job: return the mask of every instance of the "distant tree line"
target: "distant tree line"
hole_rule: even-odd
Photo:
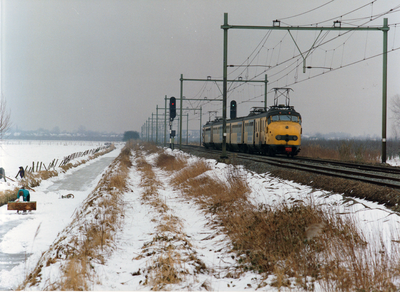
[[[125,131],[123,137],[123,141],[135,140],[140,138],[140,136],[138,132],[136,131]]]

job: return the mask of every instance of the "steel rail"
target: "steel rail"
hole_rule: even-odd
[[[297,159],[290,159],[283,157],[278,157],[258,156],[250,154],[240,153],[235,153],[235,157],[249,161],[261,163],[266,163],[277,167],[281,167],[314,173],[324,175],[354,180],[392,188],[400,189],[400,169],[392,167],[384,167],[364,165],[353,163],[347,163],[343,162],[326,160],[305,159],[301,158]],[[198,146],[185,146],[207,153],[211,153],[220,154],[220,151],[208,149]]]

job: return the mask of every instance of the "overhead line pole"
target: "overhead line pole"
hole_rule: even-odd
[[[263,80],[246,80],[240,79],[230,80],[226,80],[227,82],[256,83],[263,83],[265,84],[264,103],[264,107],[266,110],[267,104],[267,84],[268,80],[267,79],[267,75],[265,75],[265,79]],[[220,82],[224,82],[224,79],[214,79],[210,78],[204,79],[195,79],[183,78],[183,74],[181,74],[180,83],[181,81],[181,94],[180,92],[181,98],[181,106],[182,108],[183,87],[183,81],[200,81],[205,82],[203,81]],[[223,101],[224,103],[224,99],[189,99],[187,100],[208,101]],[[182,140],[181,139],[181,133],[180,132],[179,148],[181,149]],[[225,110],[222,110],[226,112],[226,98],[225,100]],[[221,156],[227,156],[225,155],[227,154],[223,155]]]
[[[226,152],[226,115],[227,93],[227,77],[228,59],[227,61],[228,55],[228,21],[228,14],[224,12],[223,40],[223,94],[223,132],[222,139],[223,137],[222,144],[222,153],[220,159],[224,160],[228,158]]]
[[[382,154],[382,163],[386,163],[386,155],[387,121],[387,57],[388,35],[388,29],[389,31],[388,23],[388,19],[384,17],[384,28],[386,28],[383,32],[383,66],[382,89],[382,150],[381,148]]]
[[[158,144],[158,125],[159,127],[158,122],[158,105],[156,105],[156,142],[155,142],[157,146]]]
[[[223,132],[222,157],[226,156],[226,114],[227,82],[227,49],[228,41],[227,43],[228,31],[230,29],[245,29],[268,30],[284,30],[288,31],[295,30],[327,31],[339,31],[343,30],[352,31],[383,31],[383,62],[382,103],[382,163],[386,163],[386,144],[387,122],[387,55],[388,33],[389,29],[388,23],[388,19],[384,17],[384,22],[382,27],[342,27],[340,22],[334,22],[334,27],[310,27],[280,26],[280,21],[276,20],[273,26],[260,26],[238,25],[228,25],[228,13],[224,13],[224,23],[221,27],[224,32],[224,43],[223,66],[223,77],[224,81],[223,92],[224,105],[223,122]],[[293,40],[297,47],[297,45],[294,39]]]
[[[164,124],[164,147],[166,147],[166,136],[167,124],[166,119],[167,121],[167,95],[165,95],[165,106],[164,111],[165,109]]]

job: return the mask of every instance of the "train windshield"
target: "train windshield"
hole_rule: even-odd
[[[290,118],[293,118],[289,115],[281,115],[279,116],[281,121],[291,121],[292,119]]]
[[[295,122],[300,123],[300,119],[299,116],[285,115],[274,115],[276,116],[272,116],[272,122],[281,121],[291,121]]]

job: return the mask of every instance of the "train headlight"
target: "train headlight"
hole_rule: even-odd
[[[293,140],[296,141],[298,140],[298,137],[297,136],[293,136]]]

